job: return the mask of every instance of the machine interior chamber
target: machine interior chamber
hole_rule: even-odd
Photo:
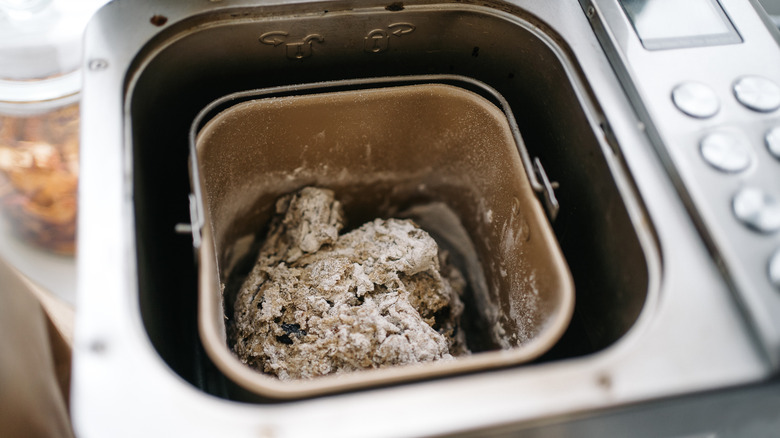
[[[175,233],[176,225],[189,222],[188,132],[194,118],[209,102],[232,92],[283,85],[392,75],[455,74],[477,79],[493,87],[509,102],[531,157],[539,157],[550,179],[556,182],[560,211],[552,226],[575,281],[576,303],[573,319],[562,339],[535,364],[593,354],[615,343],[632,327],[644,305],[650,280],[645,255],[622,196],[603,154],[611,153],[597,129],[599,116],[579,78],[576,63],[554,33],[519,9],[497,13],[489,7],[447,5],[391,6],[361,9],[340,9],[340,4],[320,4],[280,9],[259,7],[196,17],[168,28],[141,53],[128,77],[128,131],[132,139],[132,164],[138,285],[142,318],[151,341],[164,361],[181,377],[210,394],[228,397],[226,380],[205,355],[198,336],[197,305],[197,272],[190,235]]]

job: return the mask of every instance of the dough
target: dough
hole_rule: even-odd
[[[459,321],[464,308],[460,297],[466,284],[461,273],[446,262],[446,254],[440,252],[435,241],[410,220],[377,219],[343,235],[338,235],[344,225],[342,208],[331,190],[308,187],[278,200],[268,234],[260,250],[257,262],[238,293],[234,306],[234,351],[243,362],[257,369],[285,380],[305,378],[364,369],[451,359],[455,356],[469,353]]]

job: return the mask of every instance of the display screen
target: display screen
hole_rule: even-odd
[[[700,46],[738,43],[742,41],[717,0],[619,0],[645,48],[653,50]]]

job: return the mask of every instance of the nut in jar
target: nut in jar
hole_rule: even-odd
[[[12,116],[0,115],[0,210],[10,223],[12,230],[25,239],[55,253],[74,254],[77,208],[79,119],[79,107],[76,103],[41,114],[30,116]]]

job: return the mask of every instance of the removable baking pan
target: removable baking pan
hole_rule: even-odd
[[[494,90],[473,80],[412,79],[344,81],[244,92],[224,97],[205,108],[194,122],[191,133],[192,221],[199,266],[199,329],[204,348],[220,370],[239,387],[258,396],[281,399],[297,398],[521,364],[539,356],[552,347],[567,328],[575,304],[572,278],[541,204],[531,185],[528,156],[507,107],[500,108],[503,100]],[[473,321],[469,325],[472,354],[455,360],[355,372],[286,382],[247,367],[231,352],[227,337],[235,294],[252,263],[277,198],[307,185],[331,188],[344,206],[348,225],[357,226],[376,217],[412,216],[451,252],[470,283],[465,303]],[[456,229],[467,235],[467,244],[457,237]]]

